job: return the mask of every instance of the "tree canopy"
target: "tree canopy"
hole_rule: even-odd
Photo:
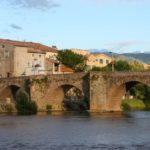
[[[118,71],[127,71],[131,70],[131,66],[130,65],[127,61],[123,60],[118,60],[114,65],[115,70]]]
[[[125,60],[117,60],[119,61],[115,61],[113,65],[114,65],[114,70],[117,71],[140,71],[144,70],[144,68],[143,64],[137,61],[129,62]],[[92,70],[95,71],[104,71],[108,72],[112,71],[112,64],[108,64],[107,66],[100,68],[102,67],[93,67]]]
[[[70,50],[66,49],[64,50],[58,51],[57,60],[61,62],[63,64],[71,68],[76,72],[80,71],[84,71],[84,70],[86,66],[86,57],[82,55],[78,54],[75,53]]]

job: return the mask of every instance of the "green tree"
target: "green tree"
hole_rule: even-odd
[[[70,50],[65,49],[65,50],[58,51],[57,60],[61,62],[63,64],[71,68],[76,72],[84,71],[86,67],[86,57],[82,55],[78,54],[75,53]]]
[[[98,67],[94,66],[92,69],[92,71],[98,71],[111,72],[112,71],[111,64],[106,65],[108,66],[102,67]]]
[[[140,83],[136,85],[130,89],[130,94],[137,98],[138,99],[143,100],[143,101],[145,104],[147,110],[150,110],[150,87],[147,86],[141,83]]]
[[[115,62],[114,67],[116,71],[128,71],[132,69],[130,65],[127,61],[123,60],[117,60],[119,61]]]
[[[35,102],[30,100],[28,94],[23,90],[21,89],[17,92],[16,97],[16,108],[19,114],[35,114],[37,111],[37,106]]]

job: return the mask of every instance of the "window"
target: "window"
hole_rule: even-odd
[[[32,67],[34,67],[34,61],[32,61]]]
[[[34,54],[32,54],[32,57],[34,57]]]
[[[41,55],[39,55],[39,58],[41,58]]]
[[[57,72],[59,71],[59,65],[60,64],[56,63],[54,65],[54,71]]]
[[[109,60],[106,60],[106,64],[109,64]]]
[[[28,62],[28,67],[30,67],[30,62]]]
[[[5,58],[8,58],[9,56],[9,51],[7,50],[5,50],[4,55]]]
[[[103,64],[103,59],[100,59],[100,63]]]
[[[2,48],[5,48],[5,45],[2,45]]]

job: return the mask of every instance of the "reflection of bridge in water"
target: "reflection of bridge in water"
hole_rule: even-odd
[[[53,110],[62,110],[62,102],[70,89],[77,89],[79,96],[83,95],[82,96],[89,101],[91,111],[119,111],[122,98],[127,92],[131,87],[138,83],[142,83],[150,87],[150,72],[115,72],[111,73],[93,72],[88,73],[84,73],[66,74],[55,75],[41,76],[17,77],[13,78],[0,78],[0,100],[4,101],[10,99],[11,103],[15,102],[15,96],[17,91],[21,88],[25,90],[29,94],[30,98],[36,102],[38,106],[39,110],[45,110],[47,105],[51,105]]]

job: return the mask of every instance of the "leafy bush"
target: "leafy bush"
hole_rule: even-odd
[[[143,101],[142,100],[134,99],[126,99],[122,101],[121,106],[123,110],[144,110],[145,109],[145,105]]]
[[[87,60],[85,56],[78,54],[77,54],[70,50],[66,49],[64,50],[58,51],[57,60],[63,64],[71,68],[76,72],[80,72],[85,70],[86,66],[86,60]]]
[[[19,90],[16,95],[16,108],[19,114],[36,114],[37,112],[37,106],[35,102],[30,100],[29,101],[29,97],[28,95],[25,91],[21,90]]]
[[[88,110],[89,106],[88,108],[88,102],[85,100],[74,100],[66,99],[63,101],[64,107],[65,108],[67,109],[65,110],[74,111],[84,111]]]
[[[145,102],[144,100],[145,106],[145,110],[150,110],[150,100],[146,100]]]
[[[118,60],[114,65],[116,71],[128,71],[132,69],[130,65],[127,61],[123,60]]]
[[[52,110],[52,106],[50,105],[46,105],[46,109],[47,111],[51,111]]]

